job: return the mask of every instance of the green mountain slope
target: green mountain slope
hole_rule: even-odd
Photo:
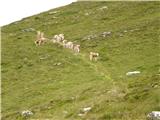
[[[2,68],[2,119],[9,120],[26,119],[19,114],[24,110],[31,110],[34,114],[28,119],[74,120],[144,120],[149,112],[153,111],[160,110],[160,63],[159,56],[160,46],[159,35],[160,17],[159,13],[160,9],[160,2],[76,2],[66,6],[58,8],[33,16],[29,17],[8,25],[2,27],[2,60],[1,64]],[[41,46],[35,46],[34,41],[38,30],[43,31],[46,37],[51,38],[56,34],[64,33],[67,40],[81,45],[81,51],[78,55],[72,51],[55,44],[49,42]],[[89,51],[94,51],[100,54],[100,59],[96,62],[89,60]],[[128,71],[140,71],[140,74],[131,76],[125,76]],[[80,116],[82,109],[91,106],[91,110],[84,115]],[[105,37],[101,37],[103,32],[111,32],[111,34]],[[59,12],[54,13],[55,10]]]

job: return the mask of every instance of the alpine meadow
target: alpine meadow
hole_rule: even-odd
[[[124,1],[115,2],[111,1],[92,2],[82,1],[74,2],[66,6],[57,8],[32,16],[23,19],[1,27],[1,33],[2,37],[1,42],[1,78],[2,120],[87,120],[146,120],[149,113],[153,111],[160,111],[160,23],[160,2],[152,1],[134,1],[130,2]],[[76,52],[71,49],[63,47],[63,45],[53,42],[54,36],[59,34],[63,34],[65,40],[69,41],[74,44],[80,45],[80,51]],[[42,31],[47,40],[44,44],[38,45],[34,44],[37,37],[37,31]],[[29,111],[25,113],[26,109]]]

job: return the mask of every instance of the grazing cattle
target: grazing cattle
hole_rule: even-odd
[[[44,33],[42,32],[41,31],[40,38],[44,38]]]
[[[64,39],[64,34],[59,34],[59,36],[61,39],[62,42]]]
[[[56,35],[52,38],[55,39],[56,42],[59,43],[63,41],[64,39],[64,34],[58,34],[60,35]]]
[[[98,57],[99,57],[99,53],[91,52],[90,53],[89,57],[91,61],[93,60],[97,61]]]
[[[80,45],[74,45],[73,50],[77,53],[81,52],[80,51]]]
[[[41,32],[39,31],[37,31],[37,39],[35,40],[35,44],[37,45],[41,45],[40,44]]]
[[[37,31],[37,40],[39,40],[41,36],[41,32],[39,31]]]
[[[67,40],[61,40],[63,41],[59,42],[59,45],[65,46],[65,45],[67,42]]]
[[[35,42],[36,46],[40,45],[40,41],[36,40]]]
[[[55,39],[56,42],[59,43],[61,42],[61,37],[60,39],[59,35],[55,35],[53,39]]]
[[[35,44],[38,45],[44,44],[47,40],[48,39],[44,37],[44,33],[39,31],[37,31],[37,39],[35,40]]]
[[[44,37],[44,33],[42,31],[40,37],[41,44],[45,44],[43,43],[47,42],[48,39]]]
[[[54,38],[50,40],[54,43],[58,43],[57,42]]]
[[[67,40],[63,40],[62,43],[63,47],[66,48],[66,46]]]
[[[73,45],[74,47],[73,42],[67,42],[66,44],[66,48],[68,48],[73,49]]]

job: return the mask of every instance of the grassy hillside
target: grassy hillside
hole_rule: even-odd
[[[20,112],[24,110],[30,110],[35,114],[28,119],[73,120],[145,120],[148,113],[154,110],[160,110],[160,62],[159,58],[160,44],[159,35],[160,17],[159,13],[160,9],[160,2],[76,2],[69,5],[55,9],[33,16],[32,16],[2,27],[2,60],[1,64],[2,68],[2,120],[19,120],[26,119],[21,116]],[[43,31],[49,39],[56,34],[64,33],[67,40],[72,41],[81,45],[81,52],[77,55],[72,51],[49,42],[42,46],[37,47],[34,43],[37,30]],[[90,62],[88,56],[90,51],[94,51],[100,53],[100,59],[96,62]],[[93,108],[84,116],[77,116],[85,106]],[[141,72],[139,75],[131,76],[126,76],[126,72],[137,70]],[[111,31],[111,34],[103,38],[101,33]],[[88,36],[94,37],[87,40]],[[105,5],[108,8],[102,9]],[[56,13],[52,12],[59,11]]]

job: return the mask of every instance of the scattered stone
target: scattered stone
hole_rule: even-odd
[[[105,37],[111,34],[110,30],[109,32],[104,32],[103,31],[102,36]]]
[[[133,71],[131,72],[127,72],[126,75],[129,76],[139,74],[142,72],[138,71]]]
[[[89,40],[93,39],[97,37],[97,35],[89,35],[85,37],[84,36],[83,40]]]
[[[135,28],[134,31],[136,31],[141,30],[139,28]]]
[[[27,29],[23,29],[22,32],[31,32],[36,30],[33,28],[25,28]]]
[[[98,9],[103,10],[108,9],[108,7],[106,6],[104,6]]]
[[[16,34],[14,33],[10,33],[9,36],[16,36]]]
[[[47,107],[48,111],[49,110],[53,108],[50,106]]]
[[[81,117],[82,117],[86,115],[92,108],[91,107],[87,107],[82,109],[81,109],[79,114],[77,115]]]
[[[24,117],[28,117],[33,115],[33,112],[32,112],[28,110],[25,110],[21,112],[21,115]]]
[[[68,111],[63,111],[64,114],[68,114]]]
[[[123,34],[119,34],[120,37],[123,37]]]
[[[43,60],[48,59],[50,56],[51,55],[47,55],[43,56],[39,56],[41,57],[38,59]]]
[[[75,97],[71,97],[71,100],[75,100]]]
[[[92,108],[90,107],[86,107],[88,108],[83,108],[83,112],[85,112],[85,113],[90,111]]]
[[[27,61],[28,61],[28,58],[26,57],[22,60]]]
[[[52,11],[48,13],[50,15],[58,13],[60,11]]]
[[[82,117],[86,114],[79,113],[78,116]]]
[[[58,62],[58,63],[53,64],[56,66],[58,66],[62,64],[63,63]]]
[[[135,30],[130,30],[132,32]]]
[[[53,15],[52,19],[56,19],[58,17],[54,16]]]
[[[47,57],[40,57],[40,61],[41,60],[47,59]]]
[[[57,63],[58,66],[62,64],[61,63]]]
[[[153,111],[147,115],[147,118],[150,120],[160,120],[160,111]]]
[[[40,60],[42,60],[47,59],[45,57],[41,57]]]
[[[158,88],[158,85],[155,85],[154,88]]]
[[[124,30],[124,33],[127,33],[127,30]]]
[[[89,14],[88,12],[83,15],[87,16],[89,15]]]

